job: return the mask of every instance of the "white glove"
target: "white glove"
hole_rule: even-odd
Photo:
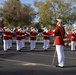
[[[45,31],[46,32],[48,32],[47,28]]]

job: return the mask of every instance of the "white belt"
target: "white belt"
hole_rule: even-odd
[[[74,38],[76,37],[72,37],[70,38]]]
[[[5,35],[3,36],[9,36],[7,35],[3,34]]]
[[[8,35],[8,37],[13,37],[10,35]]]

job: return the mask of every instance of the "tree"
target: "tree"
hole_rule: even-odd
[[[25,25],[30,25],[35,17],[35,13],[33,7],[32,9],[31,5],[21,4],[20,0],[8,0],[3,3],[3,7],[0,8],[0,17],[1,17],[4,24],[4,25],[11,26],[9,25],[16,26],[21,26],[21,27]]]
[[[65,32],[70,32],[73,28],[73,26],[71,25],[66,25],[65,30],[67,31]]]
[[[58,18],[62,19],[63,23],[65,24],[69,23],[67,24],[71,24],[75,22],[76,21],[75,17],[76,19],[76,4],[75,6],[76,1],[74,0],[46,0],[42,1],[44,0],[38,2],[35,0],[34,3],[35,7],[38,8],[38,16],[40,17],[39,20],[43,25],[50,25],[55,26],[56,24],[56,19]]]

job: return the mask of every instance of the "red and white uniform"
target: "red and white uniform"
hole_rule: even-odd
[[[43,48],[44,46],[44,50],[47,50],[49,47],[50,35],[45,31],[43,31],[43,36],[44,44]]]
[[[35,47],[36,41],[37,32],[31,30],[30,33],[30,42],[31,46],[30,44],[31,48],[31,51],[33,51]]]
[[[12,47],[12,45],[13,33],[9,31],[8,34],[9,32],[8,39],[8,43],[10,49]]]
[[[3,42],[4,46],[3,44],[4,48],[4,51],[7,51],[8,47],[8,35],[9,33],[4,29],[2,30],[3,36]]]
[[[63,34],[64,37],[65,33],[65,30],[63,26],[58,26],[60,27],[56,27],[55,30],[51,31],[53,30],[48,31],[48,34],[55,34],[55,38],[54,43],[56,46],[56,50],[58,58],[58,66],[63,67],[64,65],[64,42],[62,37]],[[61,36],[61,32],[62,32],[62,34]],[[61,31],[59,30],[61,29]]]
[[[22,40],[22,33],[20,31],[19,32],[17,28],[16,33],[16,40]]]
[[[71,51],[74,51],[75,49],[75,42],[76,36],[74,32],[72,31],[71,30],[70,34],[71,46]]]
[[[70,34],[68,33],[66,33],[66,41],[65,45],[71,46],[70,45],[70,41],[71,43],[70,38]]]
[[[17,51],[21,50],[22,46],[22,34],[17,28],[15,32],[16,34],[16,39],[17,47]]]
[[[61,35],[61,33],[59,29],[59,27],[56,27],[54,31],[50,30],[49,32],[48,30],[48,34],[55,34],[55,38],[54,43],[56,45],[64,45],[64,43],[63,39]],[[65,35],[65,30],[63,26],[60,27],[64,30],[62,30],[63,35]]]
[[[8,40],[8,33],[9,32],[5,31],[5,29],[2,30],[3,36],[3,40]]]
[[[22,47],[26,46],[25,45],[25,36],[26,32],[23,32],[22,35]]]
[[[36,40],[36,37],[37,33],[33,31],[30,31],[30,40]]]

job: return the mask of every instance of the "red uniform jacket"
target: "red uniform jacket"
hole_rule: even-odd
[[[17,28],[15,32],[16,32],[16,40],[22,40],[22,33],[20,31],[19,32]]]
[[[45,40],[49,40],[50,38],[50,36],[47,32],[43,31],[43,39]]]
[[[9,33],[8,38],[9,39],[11,39],[11,41],[13,37],[13,33],[9,32],[7,33]]]
[[[54,33],[52,30],[48,31],[48,34],[55,34],[55,38],[54,43],[56,45],[64,45],[63,37],[61,37],[65,35],[65,30],[63,26],[60,27],[56,27]],[[63,34],[61,36],[61,31]]]
[[[70,39],[71,41],[75,41],[76,37],[76,35],[72,32],[70,32]]]
[[[67,34],[67,39],[71,40],[70,39],[70,34]]]
[[[25,33],[22,33],[22,39],[25,39]]]
[[[5,30],[5,29],[2,30],[3,36],[3,40],[8,40],[8,34],[10,34],[6,31]]]
[[[36,37],[37,33],[33,31],[30,31],[30,40],[36,40]]]
[[[70,35],[68,34],[66,34],[66,42],[69,43],[70,43]]]

